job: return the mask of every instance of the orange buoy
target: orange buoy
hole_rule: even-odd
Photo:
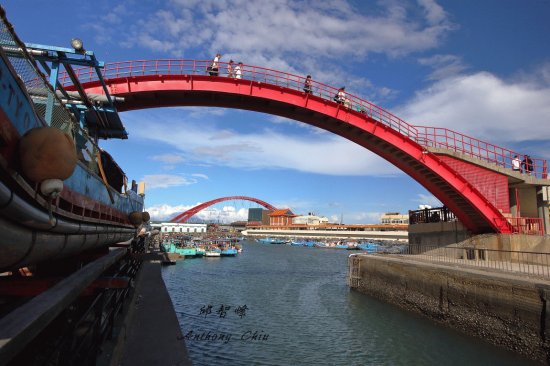
[[[143,221],[142,216],[142,212],[134,211],[129,214],[129,220],[132,225],[137,228],[138,226],[142,224]]]
[[[29,179],[34,182],[41,182],[47,179],[56,179],[65,180],[71,176],[76,166],[77,160],[77,156],[74,142],[72,138],[57,128],[51,127],[42,127],[31,129],[20,139],[18,149],[21,169],[23,174]]]
[[[148,222],[150,219],[150,215],[147,211],[143,211],[142,214],[142,218],[143,222]]]

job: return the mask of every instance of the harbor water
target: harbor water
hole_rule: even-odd
[[[188,259],[163,269],[163,276],[174,306],[193,365],[432,365],[528,365],[533,364],[514,354],[436,324],[428,320],[349,289],[346,284],[347,260],[350,251],[267,244],[245,241],[243,245],[244,250],[237,257]]]

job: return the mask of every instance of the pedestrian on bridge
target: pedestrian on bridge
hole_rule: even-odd
[[[305,80],[303,89],[306,94],[312,94],[312,80],[311,75],[307,75],[306,79]]]
[[[521,164],[522,170],[526,172],[529,175],[531,175],[533,171],[533,162],[529,155],[525,155],[525,156]]]
[[[242,71],[243,63],[241,62],[239,62],[237,66],[235,68],[235,78],[240,79],[242,79]]]
[[[209,75],[212,76],[218,76],[219,72],[219,62],[221,57],[221,53],[217,53],[209,68],[208,69]]]
[[[512,167],[513,171],[520,171],[521,167],[521,163],[519,158],[518,155],[514,155],[514,157],[512,161]]]
[[[345,87],[341,87],[338,91],[334,98],[334,101],[338,104],[344,104],[345,100],[346,100]]]
[[[234,62],[233,60],[230,60],[227,66],[227,69],[228,77],[233,78],[235,77],[233,68]]]

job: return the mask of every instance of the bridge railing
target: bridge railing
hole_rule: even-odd
[[[510,233],[515,234],[538,235],[543,235],[545,234],[543,218],[519,217],[503,217],[496,222],[498,227],[508,227]],[[457,217],[446,206],[441,207],[409,211],[409,224],[411,225],[427,223],[458,221]]]
[[[520,161],[520,172],[526,174],[539,178],[547,179],[547,160],[538,158],[530,158],[532,163],[530,164],[525,163],[521,164],[526,156],[512,150],[505,148],[444,128],[421,126],[415,126],[418,131],[418,138],[417,142],[421,145],[426,147],[439,148],[450,150],[494,164],[500,167],[512,169],[512,161],[516,155]],[[532,170],[527,169],[529,164]]]
[[[346,98],[341,108],[351,111],[364,114],[419,143],[421,146],[448,149],[490,162],[505,168],[512,168],[512,159],[516,155],[522,159],[523,155],[445,128],[418,126],[411,125],[398,117],[370,102],[352,94],[346,93]],[[141,76],[172,75],[207,75],[211,60],[163,59],[161,60],[146,60],[124,61],[106,64],[102,72],[103,79],[108,79]],[[252,65],[242,65],[242,79],[275,85],[303,92],[306,77]],[[339,89],[312,79],[312,95],[332,102]],[[532,159],[532,169],[530,174],[539,178],[547,178],[547,163],[545,159]],[[74,70],[81,83],[93,82],[98,80],[95,70],[85,67]],[[219,62],[219,77],[228,77],[226,62]],[[59,80],[62,85],[66,86],[71,85],[71,81],[66,73],[60,73]]]
[[[440,247],[435,245],[409,244],[404,247],[400,254],[412,258],[441,263],[447,263],[455,265],[480,267],[502,271],[523,273],[537,276],[550,277],[550,253],[489,249],[456,245]]]
[[[207,75],[211,60],[206,60],[165,59],[163,60],[147,60],[125,61],[106,64],[102,73],[103,79],[156,75]],[[342,107],[357,112],[362,113],[414,140],[417,140],[417,129],[398,117],[368,101],[353,95],[346,93],[346,100]],[[249,65],[243,65],[242,72],[242,79],[266,83],[300,91],[303,91],[306,77],[261,67]],[[316,81],[312,81],[312,95],[332,101],[339,89]],[[85,67],[74,70],[81,83],[94,82],[98,80],[94,70]],[[228,77],[227,71],[227,63],[219,61],[219,77]],[[60,73],[59,80],[62,85],[67,86],[71,85],[71,81],[67,74]]]
[[[517,217],[511,217],[499,219],[500,223],[504,223],[510,227],[510,232],[513,234],[540,235],[541,236],[545,234],[544,223],[543,218]]]
[[[442,221],[445,222],[456,221],[457,219],[453,212],[450,211],[447,207],[443,206],[444,207],[432,208],[427,208],[419,210],[409,211],[409,224],[411,225],[423,223],[438,222]]]

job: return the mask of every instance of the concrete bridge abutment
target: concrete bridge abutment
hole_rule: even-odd
[[[370,255],[366,254],[352,257],[358,267],[352,288],[358,291],[395,305],[412,312],[420,314],[441,324],[460,331],[544,364],[550,362],[550,280],[538,279],[506,273],[499,273],[473,268],[464,268],[412,259],[415,256]]]

